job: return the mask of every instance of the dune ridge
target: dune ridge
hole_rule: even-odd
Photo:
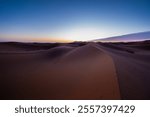
[[[143,42],[138,42],[140,43],[136,43],[130,44],[132,43],[126,44],[120,44],[122,45],[115,44],[115,46],[118,46],[122,48],[124,50],[122,51],[121,49],[116,51],[114,48],[109,48],[111,47],[106,44],[102,44],[101,47],[105,49],[112,57],[114,61],[116,68],[118,78],[120,89],[122,99],[150,99],[150,92],[149,94],[150,86],[149,87],[150,79],[150,75],[149,71],[150,67],[150,54],[148,49],[147,51],[147,46],[149,42],[144,46]],[[138,49],[137,47],[136,45],[138,45]],[[146,45],[146,50],[145,48]],[[126,50],[128,51],[123,51]]]
[[[146,49],[145,48],[145,43],[139,42],[135,43],[114,43],[76,42],[74,43],[41,44],[39,43],[34,44],[6,43],[0,43],[0,88],[1,94],[0,99],[149,99],[150,97],[149,88],[150,90],[149,82],[150,74],[148,69],[150,68],[150,56],[148,48],[150,42],[146,42]]]

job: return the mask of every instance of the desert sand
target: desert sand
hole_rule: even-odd
[[[117,43],[84,42],[64,43],[30,43],[8,42],[1,42],[0,45],[0,99],[97,99],[95,100],[104,99],[150,99],[150,41],[143,42]]]

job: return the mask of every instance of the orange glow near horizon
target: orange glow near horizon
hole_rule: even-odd
[[[57,38],[53,37],[54,38],[44,37],[39,37],[27,36],[23,36],[9,35],[10,36],[6,35],[0,35],[0,39],[3,39],[3,41],[7,40],[5,41],[10,41],[25,42],[60,42],[64,43],[68,42],[72,42],[75,40],[61,38]]]

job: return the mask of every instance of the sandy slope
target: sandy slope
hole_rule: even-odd
[[[121,43],[83,43],[53,44],[42,44],[34,43],[36,44],[20,43],[0,43],[0,99],[150,99],[150,71],[150,52],[149,54],[150,46],[150,42],[146,41],[147,42]]]
[[[121,97],[123,99],[150,99],[150,54],[149,50],[150,44],[141,42],[137,43],[121,44],[100,44],[100,47],[104,49],[108,54],[112,56],[115,64],[120,87]]]
[[[7,51],[1,50],[0,59],[0,68],[1,72],[0,77],[0,81],[1,99],[120,99],[120,95],[117,77],[115,69],[114,64],[111,57],[98,47],[98,45],[93,43],[89,43],[89,44],[77,47],[65,46],[61,46],[55,47],[51,49],[43,50],[20,52],[20,49],[17,48],[16,51]]]

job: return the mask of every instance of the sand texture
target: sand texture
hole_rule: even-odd
[[[12,42],[0,43],[0,99],[99,99],[150,99],[150,41],[145,42],[123,43],[115,43],[85,42],[63,43],[24,43]]]

